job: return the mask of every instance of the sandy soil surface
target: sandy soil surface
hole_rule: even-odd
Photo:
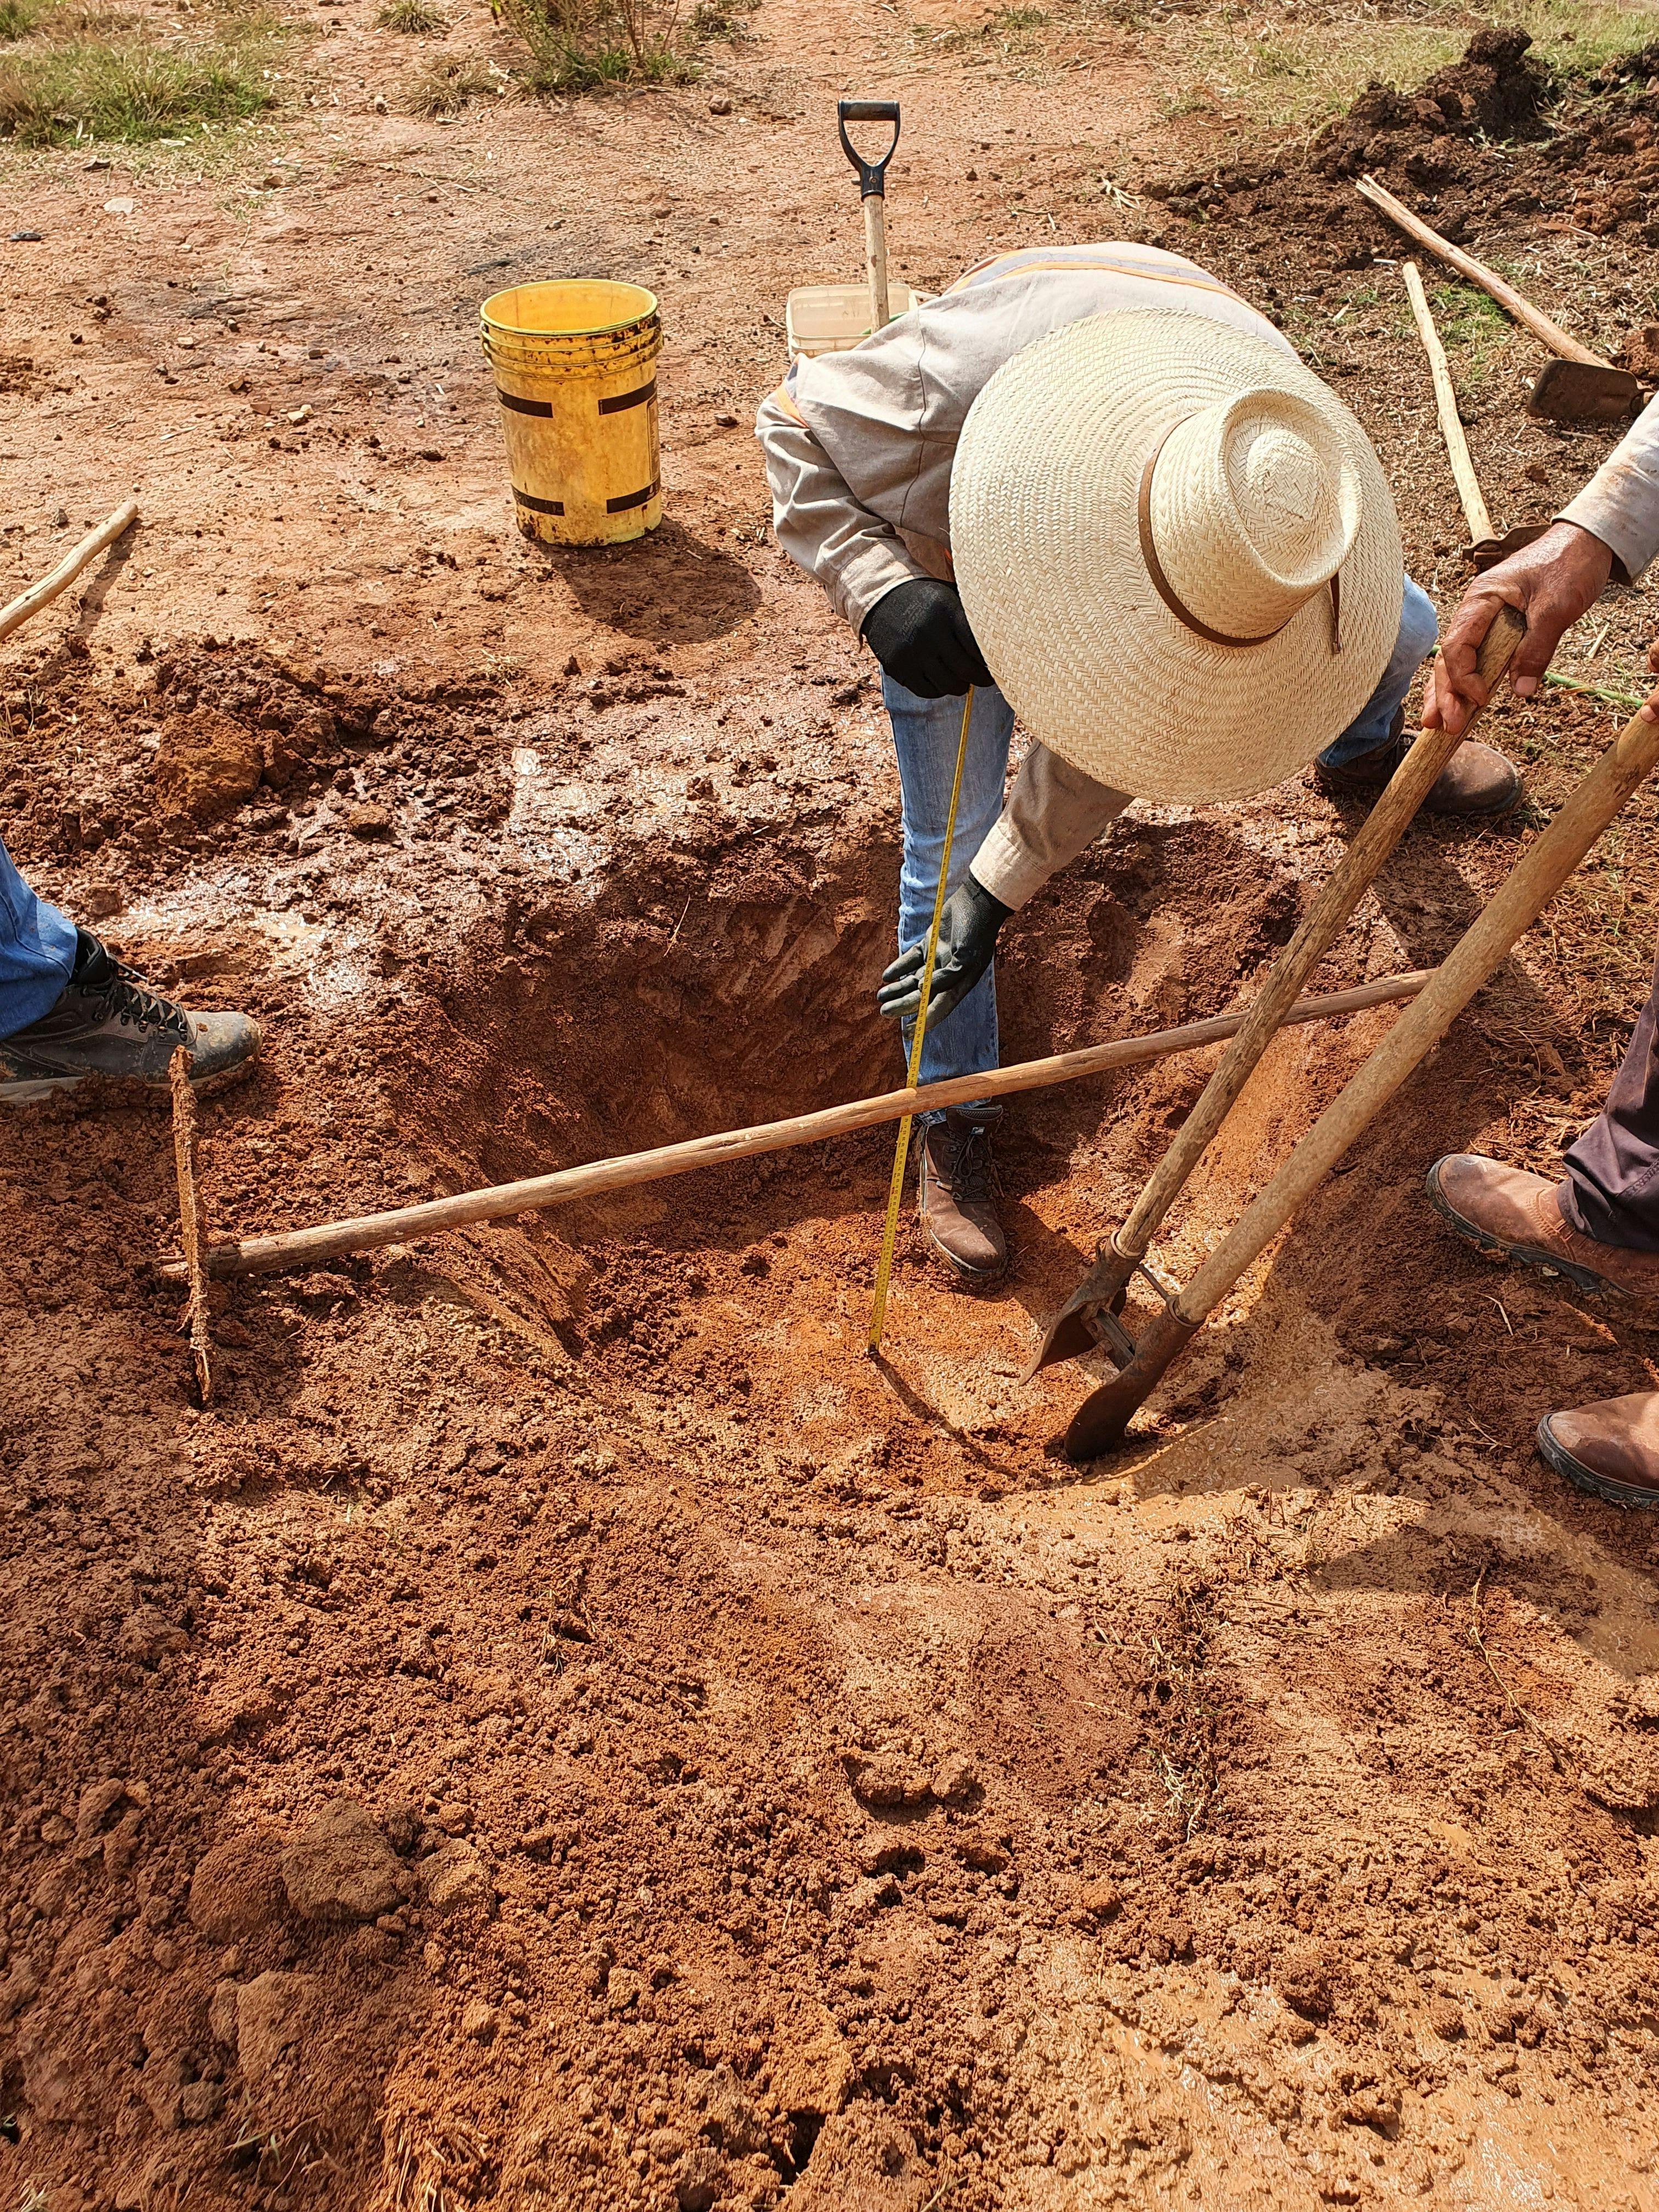
[[[976,2208],[1654,2205],[1659,1721],[1655,1531],[1557,1485],[1529,1449],[1540,1412],[1659,1381],[1650,1323],[1486,1267],[1435,1227],[1421,1174],[1455,1145],[1547,1165],[1595,1106],[1641,996],[1656,885],[1646,796],[1107,1461],[1074,1470],[1047,1452],[1088,1378],[1018,1379],[1046,1320],[1196,1095],[1207,1060],[1030,1099],[1010,1114],[1002,1155],[1018,1265],[994,1296],[956,1295],[902,1237],[884,1365],[861,1349],[890,1142],[884,1133],[215,1295],[220,1401],[198,1408],[161,1256],[177,1229],[161,1109],[31,1112],[0,1129],[0,1461],[5,1502],[0,2194],[34,2212],[196,2206]],[[1414,571],[1449,604],[1460,537],[1423,373],[1344,172],[1352,154],[1425,195],[1609,347],[1640,332],[1646,145],[1539,141],[1500,216],[1480,112],[1374,118],[1311,171],[1163,120],[1133,33],[1106,27],[1005,70],[859,0],[770,0],[700,85],[558,109],[490,101],[444,127],[397,112],[408,51],[343,0],[302,53],[303,112],[218,158],[88,172],[66,155],[9,162],[4,191],[44,241],[5,247],[3,587],[41,572],[76,526],[133,489],[144,527],[0,665],[0,827],[22,865],[159,978],[267,1020],[258,1072],[204,1109],[204,1194],[220,1234],[302,1223],[857,1096],[896,1073],[869,992],[890,936],[897,808],[870,662],[772,547],[750,411],[779,373],[787,286],[857,273],[856,208],[827,119],[836,91],[896,89],[906,113],[891,212],[899,270],[927,286],[999,245],[1133,231],[1196,250],[1274,310],[1367,419],[1395,479]],[[1224,1008],[1281,945],[1354,823],[1298,783],[1231,811],[1138,810],[1020,917],[1001,975],[1007,1052],[1022,1056]],[[607,271],[662,292],[665,522],[620,554],[553,556],[514,535],[474,315],[498,279]],[[1528,768],[1529,808],[1496,830],[1419,825],[1321,972],[1334,985],[1434,959],[1617,722],[1599,702],[1553,698],[1492,726]],[[1184,1273],[1388,1024],[1380,1013],[1276,1045],[1159,1248]],[[1549,510],[1607,447],[1519,414],[1525,348],[1498,346],[1469,411],[1500,524]],[[1628,683],[1642,611],[1620,594],[1566,665]],[[506,54],[477,9],[449,46]]]

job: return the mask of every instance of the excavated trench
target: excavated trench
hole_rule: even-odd
[[[889,1131],[495,1224],[291,1278],[250,1279],[216,1302],[222,1396],[210,1413],[188,1404],[174,1297],[147,1258],[173,1227],[163,1123],[153,1110],[76,1107],[2,1132],[13,1255],[3,1424],[23,1534],[14,1550],[7,1699],[21,1723],[0,1986],[18,2024],[1,2055],[0,2178],[144,2212],[177,2203],[823,2211],[1194,2203],[1283,2209],[1399,2200],[1644,2204],[1655,2156],[1650,1988],[1653,1593],[1639,1563],[1460,1416],[1423,1361],[1380,1348],[1414,1324],[1542,1333],[1514,1284],[1498,1322],[1477,1263],[1435,1274],[1410,1207],[1431,1146],[1483,1124],[1468,1054],[1446,1057],[1332,1181],[1277,1262],[1248,1278],[1119,1459],[1073,1470],[1045,1453],[1086,1380],[1073,1367],[1020,1384],[1037,1329],[1188,1110],[1209,1060],[1176,1061],[1017,1101],[1000,1153],[1016,1264],[1009,1283],[966,1297],[932,1272],[907,1228],[883,1362],[865,1356],[867,1292],[890,1160]],[[889,775],[866,700],[773,740],[789,774],[754,771],[771,726],[648,689],[599,708],[574,683],[561,696],[371,702],[319,672],[227,668],[206,653],[176,669],[137,726],[88,690],[67,704],[97,805],[43,744],[7,817],[21,857],[181,988],[253,1005],[269,1023],[264,1066],[238,1091],[208,1103],[202,1171],[220,1231],[251,1232],[544,1170],[887,1088],[897,1072],[871,1004],[896,866]],[[1292,787],[1249,809],[1130,819],[1018,918],[1000,963],[1008,1059],[1164,1025],[1233,1001],[1292,928],[1334,825]],[[1382,1028],[1387,1013],[1279,1041],[1170,1229],[1164,1256],[1184,1273]],[[1415,840],[1320,979],[1336,984],[1418,963],[1472,896],[1455,848]],[[268,742],[284,779],[152,841],[145,795],[191,728],[237,757],[212,716]]]

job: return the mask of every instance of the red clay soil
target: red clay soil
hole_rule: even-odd
[[[1649,795],[1200,1340],[1117,1456],[1073,1469],[1048,1449],[1090,1377],[1018,1378],[1043,1324],[1194,1099],[1207,1060],[1021,1102],[1001,1143],[1015,1271],[978,1298],[939,1281],[906,1223],[883,1361],[862,1348],[891,1139],[885,1132],[214,1294],[220,1396],[198,1408],[163,1256],[177,1233],[165,1109],[76,1102],[0,1127],[0,1462],[6,1500],[0,2196],[39,2212],[469,2205],[984,2212],[996,2206],[1655,2205],[1659,1670],[1652,1525],[1564,1489],[1530,1450],[1541,1411],[1659,1381],[1648,1316],[1575,1302],[1455,1246],[1420,1195],[1428,1161],[1463,1145],[1547,1166],[1594,1107],[1640,998],[1656,883]],[[60,542],[42,500],[94,512],[111,489],[107,432],[54,392],[73,301],[105,293],[92,385],[150,407],[130,450],[153,521],[85,595],[9,648],[0,823],[20,860],[163,981],[266,1020],[257,1071],[203,1109],[202,1187],[218,1235],[298,1224],[860,1095],[896,1073],[869,994],[891,931],[896,797],[869,663],[766,544],[759,471],[737,416],[775,374],[787,283],[856,261],[823,113],[836,85],[891,70],[897,32],[776,9],[709,85],[629,103],[500,108],[445,131],[380,117],[343,66],[354,167],[308,123],[248,268],[229,263],[220,184],[175,182],[106,217],[113,178],[43,158],[29,187],[51,244],[8,311],[33,367],[3,425],[37,499],[9,556],[21,577]],[[1299,781],[1235,810],[1137,810],[1019,917],[1000,977],[1009,1057],[1157,1026],[1235,1002],[1285,938],[1354,823]],[[664,530],[623,555],[550,557],[513,540],[468,322],[489,259],[651,275],[671,234]],[[1097,229],[1102,96],[1138,129],[1136,61],[1113,33],[1083,73],[986,88],[950,61],[906,83],[905,257],[935,278],[999,237]],[[1433,960],[1617,722],[1601,703],[1554,699],[1492,725],[1528,768],[1529,809],[1496,830],[1418,826],[1320,974],[1330,986]],[[1184,1274],[1389,1020],[1386,1012],[1277,1043],[1158,1249]],[[1456,584],[1425,383],[1362,307],[1350,383],[1395,477],[1414,568]],[[1042,209],[981,216],[960,192],[964,110],[1057,180]],[[208,327],[223,436],[191,398],[162,270]],[[431,206],[366,162],[456,163],[473,181]],[[1601,448],[1524,428],[1563,479]],[[162,466],[158,424],[198,422],[194,460]],[[444,242],[390,243],[394,197]],[[333,42],[363,72],[385,49],[365,27]]]

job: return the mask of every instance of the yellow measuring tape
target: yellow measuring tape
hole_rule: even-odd
[[[920,1002],[914,1026],[908,1065],[907,1088],[917,1087],[941,918],[945,897],[974,693],[971,686],[964,699],[953,782],[933,915],[921,978]],[[872,1357],[879,1352],[913,1119],[907,1114],[899,1125],[866,1349]]]

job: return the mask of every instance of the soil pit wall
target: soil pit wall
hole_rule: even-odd
[[[1201,1346],[1132,1454],[1079,1474],[1043,1455],[1081,1383],[1073,1370],[1017,1388],[1036,1330],[1203,1079],[1190,1061],[1022,1103],[1004,1152],[1018,1269],[998,1297],[960,1297],[904,1242],[884,1373],[861,1354],[887,1133],[222,1295],[223,1407],[197,1414],[151,1254],[171,1230],[161,1115],[68,1110],[4,1129],[7,1784],[3,2181],[71,2203],[857,2205],[1011,2204],[1490,2201],[1493,2187],[1595,2204],[1646,2201],[1654,1818],[1652,1585],[1620,1530],[1557,1498],[1386,1351],[1342,1352],[1330,1324],[1378,1340],[1398,1299],[1437,1324],[1489,1281],[1474,1261],[1435,1282],[1404,1235],[1411,1163],[1487,1112],[1464,1054],[1443,1064]],[[427,730],[318,761],[335,796],[238,879],[206,838],[109,862],[123,937],[216,992],[277,1000],[267,1066],[207,1113],[204,1179],[221,1229],[253,1229],[648,1143],[882,1085],[892,1049],[865,999],[885,945],[891,817],[839,805],[789,840],[760,837],[720,770],[694,825],[611,829],[612,859],[559,884],[545,728],[492,701],[431,708]],[[1224,1006],[1289,933],[1330,834],[1297,793],[1233,817],[1132,822],[1018,921],[1002,972],[1008,1051],[1035,1052]],[[1386,1016],[1277,1045],[1168,1248],[1183,1265],[1343,1076]],[[1334,981],[1413,963],[1459,920],[1447,844],[1427,838],[1339,949]],[[401,842],[447,750],[477,839],[453,867]]]

